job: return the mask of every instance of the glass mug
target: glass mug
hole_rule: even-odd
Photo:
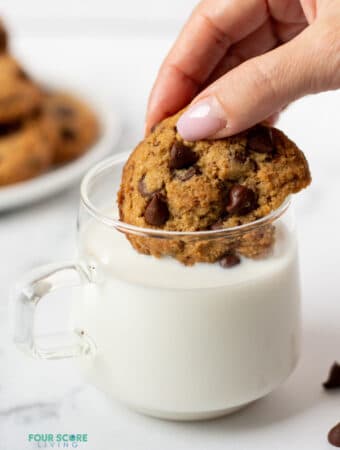
[[[268,216],[250,224],[228,229],[186,233],[140,228],[120,222],[114,206],[123,167],[129,154],[121,153],[97,165],[84,177],[81,187],[81,201],[78,222],[78,258],[75,262],[42,267],[28,277],[18,290],[14,300],[15,342],[20,349],[39,359],[73,358],[88,381],[106,393],[140,412],[157,417],[180,420],[195,420],[216,417],[232,412],[269,393],[281,384],[292,372],[298,360],[300,340],[300,292],[295,232],[289,200]],[[126,235],[148,238],[158,242],[194,240],[200,242],[234,238],[269,225],[275,228],[275,244],[267,256],[257,260],[244,258],[239,265],[227,270],[218,264],[201,263],[188,267],[169,257],[157,258],[137,253],[128,242]],[[80,294],[74,295],[71,308],[71,331],[68,342],[52,347],[46,344],[48,337],[39,337],[34,328],[36,306],[51,290],[80,284]]]

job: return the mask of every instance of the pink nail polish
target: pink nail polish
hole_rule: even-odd
[[[226,127],[227,121],[225,118],[225,114],[219,102],[213,97],[209,97],[200,101],[199,101],[190,107],[179,119],[177,123],[177,130],[184,140],[192,141],[206,138],[214,134],[225,127]]]

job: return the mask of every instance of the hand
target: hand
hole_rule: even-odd
[[[177,124],[178,131],[185,140],[192,140],[230,136],[274,115],[292,101],[305,95],[340,88],[340,0],[203,0],[195,9],[161,67],[149,99],[146,126],[147,133],[153,125],[169,115],[173,114],[191,102],[189,109],[181,116]]]

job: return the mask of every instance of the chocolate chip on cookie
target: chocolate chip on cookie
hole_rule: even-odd
[[[145,210],[144,216],[146,221],[149,225],[156,226],[161,226],[165,224],[169,217],[169,212],[167,204],[164,198],[161,194],[158,193],[153,195],[151,200],[148,204]]]
[[[273,142],[272,131],[270,128],[259,125],[248,131],[247,149],[260,153],[269,153],[273,152],[274,148]]]
[[[323,387],[327,390],[338,388],[340,388],[340,365],[336,362],[335,361],[331,367],[327,381],[323,383]]]
[[[67,126],[60,128],[60,133],[62,138],[68,140],[72,140],[76,139],[76,134],[75,130],[74,130],[69,127],[65,127]]]
[[[12,133],[16,132],[20,130],[23,124],[23,122],[21,121],[17,121],[13,122],[0,124],[0,136],[5,136]]]
[[[257,198],[255,192],[245,186],[236,184],[232,187],[229,192],[228,199],[228,203],[226,209],[228,213],[233,214],[238,214],[243,215],[248,213],[256,208],[257,202]]]
[[[239,257],[234,253],[229,253],[225,255],[224,255],[222,259],[219,262],[220,266],[223,268],[231,268],[239,264],[240,264],[241,261]]]
[[[176,142],[172,147],[170,151],[170,160],[169,165],[170,169],[184,169],[189,167],[196,163],[198,159],[198,155],[189,147],[180,142]]]

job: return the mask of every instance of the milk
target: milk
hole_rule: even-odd
[[[93,283],[83,289],[82,295],[75,299],[73,310],[74,326],[83,329],[95,342],[97,349],[95,356],[78,360],[81,369],[90,381],[109,394],[136,409],[160,417],[179,419],[197,419],[217,416],[229,412],[265,395],[281,383],[293,370],[298,358],[300,321],[300,301],[296,241],[283,224],[277,225],[275,246],[271,255],[261,260],[243,259],[240,265],[225,270],[217,264],[200,263],[188,268],[172,258],[157,258],[139,254],[132,248],[125,236],[113,228],[92,222],[80,234],[80,256],[88,265]]]

